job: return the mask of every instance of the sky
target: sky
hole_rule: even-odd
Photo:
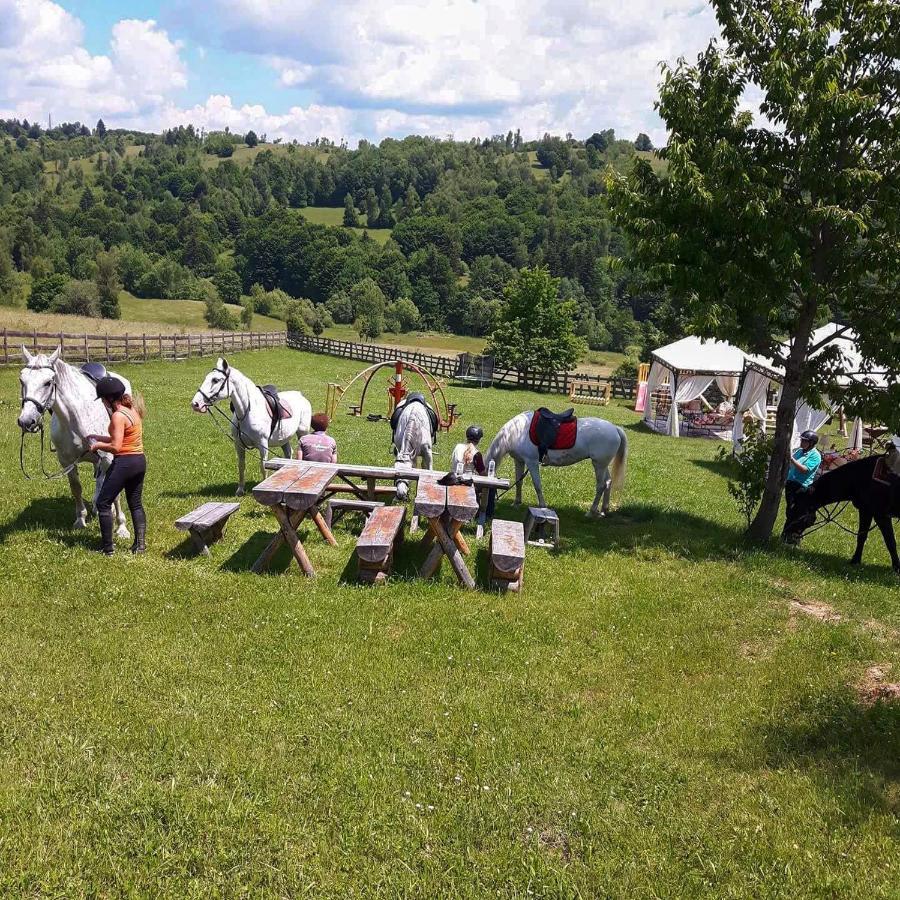
[[[210,130],[225,128],[306,142],[322,136],[351,144],[419,133],[465,140],[519,129],[527,140],[549,133],[582,137],[610,127],[627,139],[645,131],[656,144],[665,144],[665,130],[653,108],[662,63],[695,56],[719,33],[712,10],[704,0],[365,0],[25,0],[0,0],[0,118],[81,122],[151,131],[188,123]]]

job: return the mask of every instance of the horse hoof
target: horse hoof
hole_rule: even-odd
[[[127,540],[131,537],[130,533],[127,527],[122,526],[117,529],[115,533],[117,537]]]
[[[86,523],[85,518],[79,518],[74,521],[73,528],[80,530],[86,528]]]

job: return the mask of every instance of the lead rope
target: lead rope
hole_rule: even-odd
[[[45,442],[43,421],[39,427],[40,436],[40,463],[41,471],[45,480],[54,480],[68,476],[73,469],[77,466],[77,462],[74,462],[56,472],[48,472],[45,463]],[[20,468],[25,479],[30,481],[34,478],[28,474],[25,465],[25,453],[24,449],[26,432],[23,430],[20,437],[20,450],[19,454]]]

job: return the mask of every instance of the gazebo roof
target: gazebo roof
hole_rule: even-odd
[[[707,340],[694,336],[689,336],[657,349],[651,353],[651,358],[676,373],[685,373],[719,375],[738,375],[742,372],[746,355],[741,349],[723,341]]]

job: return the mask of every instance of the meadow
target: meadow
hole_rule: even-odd
[[[308,206],[300,209],[301,215],[312,224],[337,227],[343,227],[343,207]],[[365,233],[379,245],[384,245],[391,236],[392,228],[376,228],[358,227],[349,229],[360,236]],[[364,214],[359,220],[365,221]]]
[[[273,517],[248,496],[209,559],[194,557],[173,520],[204,500],[231,498],[236,482],[233,448],[189,403],[212,359],[127,368],[147,399],[149,554],[100,557],[96,525],[72,532],[73,507],[64,482],[24,481],[18,471],[18,372],[0,371],[0,625],[0,893],[10,896],[449,896],[896,897],[900,874],[900,706],[863,703],[856,687],[871,665],[900,669],[899,588],[878,535],[870,540],[863,567],[849,570],[852,538],[835,528],[821,530],[797,549],[746,547],[713,440],[664,438],[647,432],[624,403],[601,413],[624,427],[630,443],[628,479],[615,513],[603,521],[584,519],[594,491],[591,466],[544,470],[545,492],[561,515],[563,542],[558,554],[529,547],[521,596],[460,590],[446,565],[432,583],[414,577],[423,552],[409,540],[390,584],[376,589],[354,585],[352,521],[338,526],[336,549],[304,531],[319,578],[305,581],[284,554],[266,577],[247,571],[275,526]],[[286,351],[238,354],[230,361],[257,380],[301,388],[319,408],[329,380],[346,380],[361,364]],[[512,414],[548,401],[523,392],[450,388],[463,422],[437,445],[437,460],[446,460],[464,425],[478,420],[489,437]],[[338,414],[332,428],[345,461],[389,463],[388,426]],[[480,583],[485,584],[486,546],[470,535]],[[522,517],[506,495],[497,508],[500,517]]]

